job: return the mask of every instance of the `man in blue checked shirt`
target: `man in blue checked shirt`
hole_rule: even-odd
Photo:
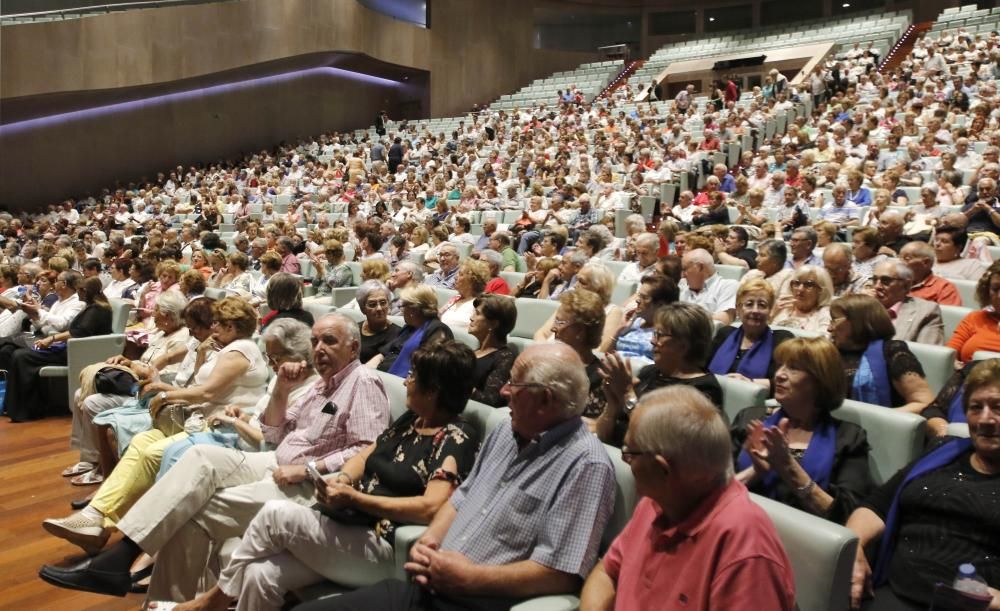
[[[530,597],[577,592],[596,561],[599,544],[615,501],[615,475],[607,452],[581,419],[588,386],[584,367],[574,351],[564,344],[543,344],[527,348],[513,365],[510,383],[502,389],[511,407],[511,420],[499,425],[486,439],[471,474],[436,515],[427,530],[412,549],[406,568],[413,580],[406,582],[390,579],[339,597],[318,600],[295,607],[297,611],[369,610],[506,610]]]

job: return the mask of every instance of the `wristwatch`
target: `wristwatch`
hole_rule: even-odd
[[[167,391],[161,391],[158,396],[159,400],[160,399],[161,403],[166,403],[167,397]]]

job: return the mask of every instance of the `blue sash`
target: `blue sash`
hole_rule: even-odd
[[[964,409],[963,400],[965,390],[964,385],[959,388],[951,400],[947,414],[947,420],[951,423],[966,423],[967,421]]]
[[[801,466],[822,490],[828,490],[835,454],[835,446],[837,426],[832,417],[824,416],[817,423],[814,429],[808,446],[800,462]],[[764,495],[776,499],[777,474],[772,471],[765,475],[762,482]],[[764,426],[769,427],[777,426],[781,419],[787,415],[780,408],[763,421]],[[740,452],[737,462],[738,472],[752,466],[751,458],[745,449]]]
[[[742,358],[736,371],[750,379],[758,379],[767,378],[774,348],[773,331],[768,327],[763,337],[755,342],[747,351]],[[743,330],[741,326],[730,334],[717,350],[708,367],[709,372],[718,375],[725,375],[729,373],[735,360],[743,340]]]
[[[400,353],[389,369],[388,372],[399,377],[406,378],[409,374],[411,367],[411,358],[412,354],[420,345],[430,321],[427,321],[407,339],[402,348]]]
[[[915,479],[947,465],[954,461],[972,447],[971,439],[955,439],[943,444],[918,460],[903,479],[896,491],[885,519],[885,525],[875,566],[873,570],[873,584],[877,587],[885,583],[888,578],[888,571],[891,561],[896,532],[898,528],[899,508],[899,501],[903,490],[909,483]]]
[[[884,340],[875,340],[869,344],[863,355],[852,384],[850,397],[854,400],[886,407],[891,407],[891,384],[884,355]]]

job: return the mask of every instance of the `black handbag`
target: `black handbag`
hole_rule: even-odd
[[[127,396],[135,396],[138,391],[138,381],[136,377],[129,372],[119,369],[108,367],[100,370],[96,373],[94,381],[96,391],[101,394],[105,394]]]

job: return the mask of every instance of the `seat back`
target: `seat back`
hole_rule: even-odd
[[[224,289],[213,287],[206,287],[204,291],[204,296],[216,301],[224,299],[228,295]]]
[[[922,366],[928,383],[935,395],[939,393],[955,370],[956,353],[954,349],[944,346],[917,343],[907,341],[907,345]]]
[[[853,532],[844,527],[770,499],[751,493],[751,499],[766,511],[774,524],[790,562],[794,576],[797,606],[802,611],[841,611],[848,608],[853,566],[859,540]]]
[[[332,289],[331,294],[331,304],[338,308],[348,305],[357,298],[358,287],[353,286],[351,287],[340,287]]]
[[[727,377],[723,375],[715,375],[722,389],[723,397],[723,410],[730,423],[734,420],[737,414],[744,408],[754,406],[764,406],[768,396],[768,390],[757,384]]]
[[[870,448],[869,455],[869,468],[873,482],[880,485],[922,453],[924,447],[926,420],[918,415],[880,406],[873,405],[852,400],[845,400],[841,406],[832,412],[833,416],[840,420],[856,424],[865,430]]]
[[[603,534],[601,544],[602,554],[611,544],[628,522],[632,515],[638,499],[633,475],[630,467],[622,458],[621,449],[605,444],[605,448],[613,465],[615,474],[615,485],[616,491],[614,509]]]
[[[502,422],[509,418],[510,410],[504,407],[500,408],[496,408],[473,400],[469,400],[462,415],[476,430],[479,437],[478,440],[480,444],[484,441],[487,436]]]
[[[341,307],[334,310],[339,314],[343,315],[353,320],[357,323],[361,323],[365,320],[365,316],[358,310],[351,308]]]
[[[503,271],[498,275],[504,279],[512,290],[520,284],[526,274],[522,272],[510,271]]]
[[[376,370],[375,373],[381,378],[389,400],[390,416],[390,420],[393,422],[400,417],[407,411],[406,402],[406,391],[404,379],[389,373]]]
[[[458,291],[438,286],[435,286],[434,289],[436,294],[438,306],[440,308],[444,306],[452,297],[458,295]]]
[[[615,282],[611,298],[611,303],[618,305],[624,305],[628,300],[637,290],[637,285],[633,282],[624,283],[620,282]]]
[[[979,281],[953,278],[948,279],[954,284],[961,298],[963,306],[967,308],[978,308],[978,303],[976,297],[976,287]]]
[[[559,302],[554,300],[543,300],[528,298],[517,298],[515,302],[517,311],[516,323],[511,335],[532,340],[535,333],[559,307]]]
[[[449,326],[455,340],[467,346],[473,350],[477,350],[479,347],[479,340],[475,337],[466,331],[455,328],[456,327]]]
[[[515,350],[517,354],[521,354],[525,349],[535,343],[533,339],[520,338],[512,336],[508,336],[507,341],[509,346]]]
[[[739,281],[748,270],[748,268],[736,265],[717,264],[715,268],[717,272],[722,278],[735,280]]]
[[[337,307],[331,304],[313,303],[308,302],[303,304],[303,309],[311,314],[316,322],[318,320],[327,314],[332,313],[337,311]]]
[[[1000,358],[1000,352],[994,352],[982,350],[976,351],[973,355],[973,361],[987,360],[989,359]]]
[[[946,341],[950,339],[954,333],[957,327],[963,318],[974,311],[971,307],[940,305],[941,313]]]
[[[124,333],[129,319],[133,303],[129,301],[118,299],[109,299],[112,311],[112,333],[117,334]]]

